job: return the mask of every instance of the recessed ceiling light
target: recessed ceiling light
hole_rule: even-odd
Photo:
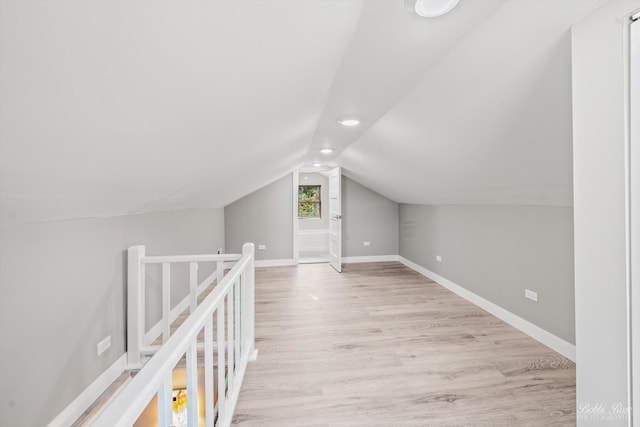
[[[413,7],[416,14],[420,16],[429,18],[436,17],[443,15],[451,11],[459,2],[459,0],[410,0],[414,3]]]
[[[320,167],[323,165],[320,163],[313,163],[312,166],[315,167]]]
[[[344,118],[338,121],[339,124],[346,127],[352,127],[356,126],[360,124],[360,119],[353,117],[347,117],[349,118]]]
[[[324,148],[320,150],[322,152],[320,153],[327,154],[331,154],[333,151],[333,149],[329,148]]]

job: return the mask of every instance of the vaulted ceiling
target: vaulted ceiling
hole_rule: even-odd
[[[604,0],[463,0],[450,14],[434,19],[419,18],[405,11],[403,0],[261,0],[169,1],[3,1],[0,6],[0,206],[2,219],[47,220],[189,208],[222,207],[299,167],[315,161],[342,166],[346,174],[399,203],[481,203],[571,205],[571,84],[570,25],[600,5]],[[361,127],[343,128],[336,121],[347,114],[363,118]],[[331,155],[319,154],[322,146],[335,149]]]

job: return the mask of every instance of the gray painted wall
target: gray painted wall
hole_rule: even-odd
[[[573,91],[574,169],[576,333],[577,351],[577,406],[602,404],[608,411],[617,401],[626,407],[628,400],[627,342],[628,326],[626,317],[627,305],[625,234],[625,125],[624,96],[627,91],[624,80],[623,17],[639,7],[639,0],[620,0],[609,2],[573,27]],[[606,425],[604,420],[595,418],[578,420],[580,427]],[[627,419],[605,421],[607,426],[627,426]]]
[[[429,206],[400,204],[400,255],[525,319],[569,342],[574,343],[573,234],[572,208],[562,207],[501,206]],[[538,292],[539,303],[524,298],[525,288]],[[436,255],[442,256],[442,262],[436,262]]]
[[[256,246],[256,260],[273,259],[293,259],[292,243],[293,237],[293,211],[293,190],[292,173],[240,199],[224,208],[226,252],[240,252],[243,244],[247,242],[253,242]],[[260,244],[266,245],[266,250],[257,250]]]
[[[256,259],[293,259],[292,226],[292,185],[292,173],[277,181],[225,207],[225,238],[228,252],[238,251],[244,242],[250,241],[256,244],[266,244],[268,249],[256,252]],[[343,224],[343,257],[398,254],[398,204],[348,178],[343,176],[342,182]],[[371,241],[371,247],[363,247],[363,240]]]
[[[398,204],[349,178],[342,176],[342,212],[343,216],[342,227],[342,255],[346,257],[384,255],[397,255],[399,238],[398,227]],[[363,246],[363,241],[370,241],[371,246],[367,247]]]
[[[135,244],[145,244],[149,255],[210,252],[224,246],[223,209],[211,209],[31,224],[13,224],[0,229],[0,381],[0,426],[45,426],[80,393],[125,352],[125,318],[126,248]],[[96,344],[110,334],[112,346],[99,357],[96,353]]]
[[[328,177],[319,173],[299,173],[299,185],[321,185],[321,218],[317,219],[299,219],[299,230],[321,229],[326,230],[329,228],[329,214],[328,210],[329,206],[328,187]]]
[[[191,254],[214,253],[219,249],[224,250],[225,245],[224,236],[224,212],[222,208],[205,210],[189,210],[173,212],[163,212],[129,216],[124,217],[126,247],[144,243],[147,255],[186,255]],[[148,329],[161,319],[161,264],[147,265],[145,269],[146,301],[146,324]],[[171,265],[171,298],[173,306],[185,298],[189,291],[189,267],[187,263]],[[198,277],[201,281],[215,270],[215,265],[211,263],[201,263],[198,270]]]

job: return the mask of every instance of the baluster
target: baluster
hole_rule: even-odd
[[[232,288],[234,289],[235,303],[234,305],[235,309],[234,311],[235,319],[234,323],[235,327],[234,341],[235,349],[235,366],[236,370],[240,363],[240,344],[241,340],[240,333],[241,320],[240,315],[241,315],[240,294],[240,287],[242,275],[240,275],[237,280],[234,284]]]
[[[173,424],[173,407],[172,384],[172,373],[170,370],[166,375],[157,393],[158,407],[158,427],[171,427]]]
[[[234,338],[234,301],[233,297],[234,293],[234,289],[233,284],[229,287],[229,291],[227,295],[227,371],[227,382],[230,395],[234,385]]]
[[[245,339],[247,343],[250,360],[254,360],[256,355],[255,348],[255,277],[254,270],[255,266],[254,259],[254,247],[253,243],[244,243],[242,252],[244,256],[248,255],[251,257],[245,271],[246,273],[246,284],[245,288],[246,292],[246,313],[243,314],[246,324],[246,335]]]
[[[139,368],[141,364],[140,348],[143,341],[145,326],[144,308],[145,308],[144,286],[145,282],[144,265],[141,260],[145,255],[145,246],[135,246],[128,249],[127,305],[127,363],[129,368]]]
[[[197,306],[197,300],[198,294],[197,296],[198,273],[198,264],[195,262],[191,262],[190,265],[190,313],[194,312]]]
[[[217,313],[217,333],[218,357],[218,423],[220,426],[225,415],[226,388],[225,369],[225,316],[224,303],[221,303],[218,308]]]
[[[206,427],[214,427],[214,421],[215,417],[214,408],[214,377],[213,354],[213,315],[205,323],[204,347],[205,369],[205,405]]]
[[[170,308],[171,304],[170,297],[170,263],[163,263],[162,266],[162,319],[163,341],[164,344],[169,339],[170,333]]]
[[[216,269],[217,283],[215,284],[219,284],[222,282],[224,275],[224,262],[222,261],[218,261],[216,265],[217,265]]]
[[[197,333],[187,350],[186,357],[187,394],[187,421],[188,427],[197,427],[198,425],[199,414],[198,407],[198,387],[197,354]]]
[[[245,352],[248,352],[247,343],[248,325],[246,321],[246,314],[248,309],[247,294],[247,286],[246,269],[242,274],[242,282],[241,301],[242,305],[241,318],[242,354],[245,354]]]

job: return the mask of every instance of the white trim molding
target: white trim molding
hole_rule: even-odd
[[[292,173],[292,231],[293,233],[292,238],[292,242],[293,260],[297,265],[299,258],[299,238],[298,233],[299,229],[298,212],[298,206],[299,177],[299,171],[295,170]],[[258,261],[256,261],[255,267],[259,267]]]
[[[330,231],[329,229],[300,229],[298,232],[299,235],[327,235],[331,232]],[[304,218],[299,218],[302,220],[307,220]]]
[[[569,359],[575,362],[576,358],[576,347],[572,344],[520,317],[460,286],[437,274],[399,255],[398,259],[401,263],[446,288],[461,297],[481,308],[536,340]]]
[[[375,255],[373,256],[360,256],[346,257],[342,257],[342,263],[365,263],[382,262],[399,261],[399,255]]]
[[[346,257],[342,257],[342,263],[364,263],[383,262],[398,261],[399,259],[398,255],[377,255],[375,256],[364,256]],[[267,260],[255,260],[255,268],[269,267],[292,266],[298,265],[297,261],[293,259],[271,259]],[[326,260],[322,259],[320,261],[327,262]]]
[[[255,268],[273,267],[290,266],[294,266],[298,264],[297,260],[293,259],[271,259],[267,260],[255,260]]]
[[[125,353],[119,358],[81,393],[46,426],[49,427],[64,427],[72,425],[105,391],[108,387],[112,385],[125,370],[127,361],[127,354]]]
[[[303,258],[299,258],[299,264],[306,264],[323,263],[327,263],[329,262],[328,257],[301,257]]]

